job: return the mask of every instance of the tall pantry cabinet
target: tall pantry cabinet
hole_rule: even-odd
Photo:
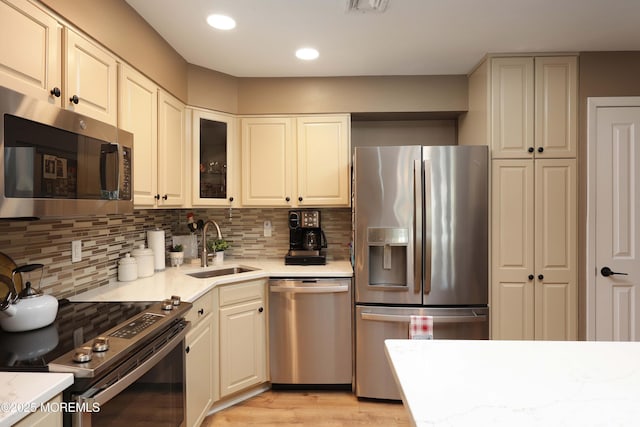
[[[573,56],[488,57],[472,74],[469,81],[469,112],[460,121],[460,144],[485,144],[491,146],[491,278],[490,300],[492,339],[576,340],[577,336],[577,173],[576,154],[577,132],[577,57]]]

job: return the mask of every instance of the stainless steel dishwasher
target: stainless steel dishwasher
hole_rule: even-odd
[[[352,284],[350,278],[333,279],[323,278],[321,279],[273,279],[269,281],[270,345],[270,370],[272,384],[295,385],[351,385],[353,380],[352,335]]]

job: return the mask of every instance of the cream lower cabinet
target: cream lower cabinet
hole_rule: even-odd
[[[0,65],[0,86],[4,86],[38,99],[49,102],[54,105],[61,106],[62,70],[61,48],[62,44],[62,26],[52,17],[27,0],[0,0]]]
[[[292,117],[245,117],[241,119],[242,197],[243,206],[272,206],[276,207],[317,206],[350,206],[350,115],[338,115],[316,116],[312,115]]]
[[[220,397],[225,397],[244,390],[267,381],[267,317],[266,294],[266,280],[257,280],[232,284],[218,288],[219,308],[219,367]]]
[[[492,283],[491,293],[492,339],[508,339],[577,340],[577,238],[576,159],[539,159],[535,160],[492,160]]]
[[[14,427],[63,427],[63,411],[56,411],[44,412],[40,410],[32,413],[15,424]],[[59,394],[48,401],[45,405],[51,405],[52,408],[59,408],[62,403],[62,394]]]
[[[213,402],[215,381],[214,374],[214,349],[213,344],[214,336],[213,291],[196,300],[193,307],[188,313],[187,318],[191,323],[191,329],[188,333],[185,340],[186,404],[186,419],[185,426],[189,427],[200,426]]]

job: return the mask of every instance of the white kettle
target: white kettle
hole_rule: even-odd
[[[0,327],[8,332],[19,332],[33,330],[52,324],[57,314],[58,302],[56,298],[50,295],[44,294],[40,291],[32,288],[31,283],[27,281],[19,294],[15,287],[14,280],[15,274],[27,273],[39,269],[43,272],[44,264],[28,264],[15,268],[12,272],[12,279],[0,275],[0,279],[8,286],[10,290],[4,301],[0,301]]]

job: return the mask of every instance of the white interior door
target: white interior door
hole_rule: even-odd
[[[590,102],[589,125],[589,212],[588,216],[589,250],[587,298],[588,308],[587,338],[597,340],[640,341],[640,217],[640,173],[640,102],[633,106],[598,105],[594,107]]]

